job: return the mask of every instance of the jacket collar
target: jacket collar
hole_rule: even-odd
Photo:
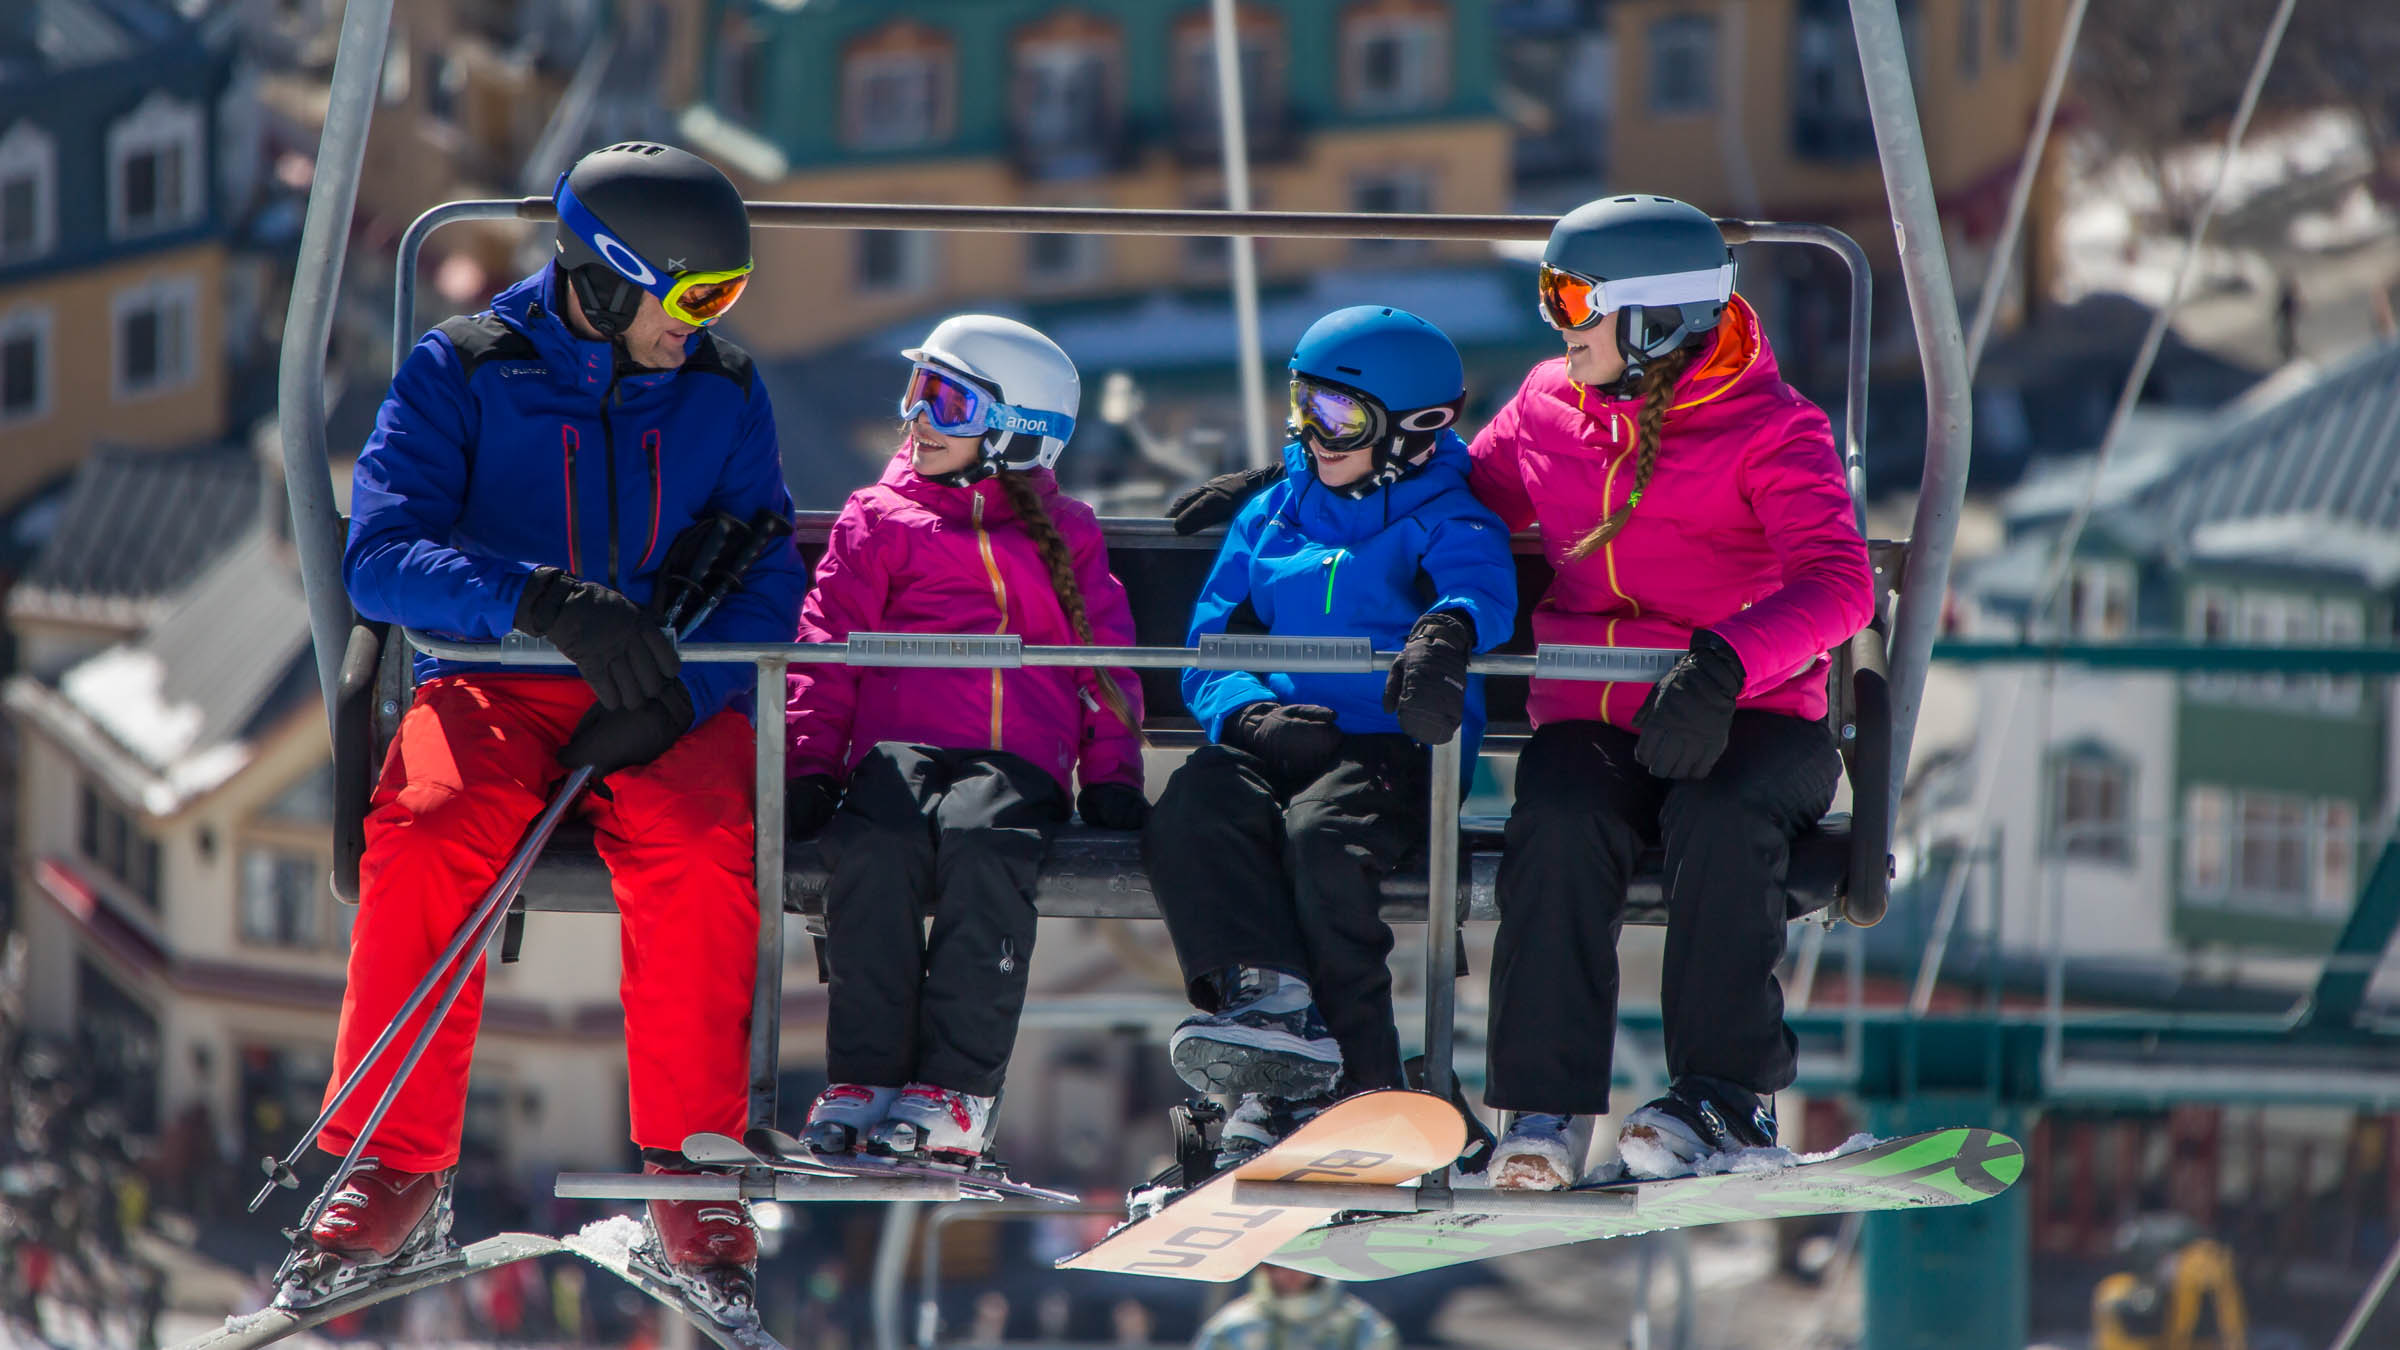
[[[1688,368],[1678,380],[1669,412],[1679,412],[1719,400],[1739,389],[1754,387],[1779,379],[1778,366],[1754,310],[1737,293],[1728,303],[1707,355]],[[1590,413],[1629,412],[1638,407],[1638,398],[1612,396],[1566,378],[1577,406]]]
[[[1426,462],[1394,482],[1361,498],[1330,490],[1317,480],[1302,441],[1294,440],[1284,447],[1285,476],[1292,492],[1283,511],[1308,537],[1323,543],[1351,543],[1363,541],[1447,491],[1466,488],[1470,459],[1466,443],[1453,432],[1443,431]]]
[[[613,374],[628,390],[651,387],[672,378],[679,371],[655,371],[630,365],[618,372],[616,345],[605,340],[583,338],[570,328],[564,318],[564,278],[555,266],[545,264],[539,271],[516,282],[493,299],[490,310],[532,341],[557,381],[599,398],[608,388]],[[695,331],[686,343],[687,358],[706,338],[705,330]]]
[[[982,520],[995,522],[1014,519],[1014,510],[996,475],[969,486],[939,483],[914,471],[907,448],[904,443],[887,463],[877,482],[882,486],[948,520],[965,521],[973,518],[975,500],[982,499]],[[1059,491],[1054,474],[1046,468],[1026,471],[1038,499],[1054,513]]]

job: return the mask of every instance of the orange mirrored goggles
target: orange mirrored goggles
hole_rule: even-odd
[[[686,273],[675,276],[661,299],[662,306],[671,318],[688,325],[705,326],[712,323],[730,309],[746,290],[752,269],[746,267],[726,272]]]
[[[1539,268],[1537,285],[1543,317],[1552,327],[1565,330],[1580,330],[1598,321],[1604,311],[1599,307],[1601,284],[1592,279],[1545,264]]]

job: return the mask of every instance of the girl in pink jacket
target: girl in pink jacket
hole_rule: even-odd
[[[831,874],[825,916],[831,977],[827,1061],[830,1084],[811,1108],[806,1137],[819,1152],[871,1151],[969,1164],[987,1153],[992,1112],[1014,1042],[1036,930],[1035,877],[1078,778],[1076,805],[1087,824],[1129,831],[1143,825],[1140,686],[1129,670],[883,668],[816,663],[794,667],[789,681],[787,814],[793,834],[822,834]],[[800,641],[844,641],[855,633],[1017,634],[1030,645],[1131,645],[1132,616],[1090,508],[1060,493],[1050,467],[1072,433],[1080,386],[1073,363],[1047,336],[1011,319],[969,314],[948,319],[907,356],[915,365],[901,407],[905,440],[878,482],[853,494],[838,520],[799,618]]]
[[[1575,1180],[1592,1116],[1607,1112],[1618,992],[1617,940],[1628,881],[1644,845],[1663,847],[1669,920],[1661,987],[1669,1092],[1627,1116],[1618,1144],[1634,1176],[1677,1175],[1707,1153],[1776,1143],[1772,1094],[1794,1081],[1794,1048],[1774,971],[1785,945],[1782,879],[1792,839],[1830,806],[1841,766],[1825,719],[1828,652],[1868,623],[1874,599],[1868,560],[1825,414],[1783,382],[1755,314],[1732,290],[1732,253],[1707,215],[1671,198],[1627,196],[1591,203],[1561,218],[1546,247],[1540,278],[1541,308],[1568,348],[1563,359],[1541,363],[1472,444],[1472,490],[1514,529],[1538,525],[1556,578],[1532,617],[1538,642],[1689,649],[1656,685],[1535,680],[1529,700],[1536,731],[1521,756],[1498,889],[1501,918],[1491,982],[1487,1103],[1513,1113],[1491,1173],[1496,1186],[1549,1189]]]

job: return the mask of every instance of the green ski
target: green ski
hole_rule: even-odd
[[[1634,1203],[1618,1211],[1537,1216],[1450,1211],[1367,1217],[1305,1232],[1270,1256],[1269,1263],[1348,1281],[1381,1279],[1553,1246],[1669,1229],[1747,1220],[1974,1203],[2006,1190],[2022,1173],[2024,1152],[2014,1140],[1984,1128],[1952,1128],[1883,1142],[1798,1165],[1649,1182],[1625,1181],[1578,1189],[1574,1194],[1632,1192]],[[1478,1191],[1459,1191],[1459,1203],[1471,1206]]]

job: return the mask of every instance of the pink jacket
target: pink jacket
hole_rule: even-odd
[[[1541,363],[1472,444],[1472,490],[1514,530],[1538,523],[1556,578],[1534,613],[1533,632],[1540,643],[1685,648],[1694,629],[1711,629],[1735,648],[1748,677],[1739,705],[1812,719],[1825,716],[1828,653],[1871,619],[1874,595],[1867,556],[1825,413],[1782,382],[1755,313],[1737,296],[1728,308],[1712,354],[1685,373],[1668,414],[1652,480],[1618,537],[1578,563],[1564,560],[1573,543],[1624,503],[1633,490],[1636,400],[1611,398],[1568,379],[1563,358]],[[1594,718],[1630,728],[1648,684],[1534,681],[1528,706],[1533,723]]]
[[[913,472],[903,449],[875,483],[850,495],[800,613],[799,641],[845,641],[852,632],[1019,634],[1029,646],[1078,644],[1039,553],[995,480],[964,488],[931,482]],[[847,774],[879,741],[1007,750],[1051,772],[1071,794],[1076,772],[1085,784],[1113,781],[1141,786],[1140,742],[1099,697],[1093,671],[1056,666],[998,670],[857,667],[794,665],[788,684],[789,774]],[[1097,645],[1132,645],[1135,635],[1125,590],[1111,574],[1096,517],[1087,505],[1061,493],[1049,471],[1035,471],[1033,484],[1066,542]],[[1111,671],[1137,723],[1142,715],[1141,688],[1132,670]]]

